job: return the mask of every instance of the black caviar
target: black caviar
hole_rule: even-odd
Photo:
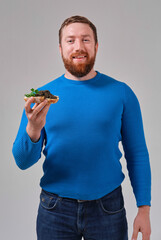
[[[49,90],[40,90],[39,92],[34,95],[37,96],[44,96],[45,98],[56,99],[57,99],[57,96],[51,94]]]

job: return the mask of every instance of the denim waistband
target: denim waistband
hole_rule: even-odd
[[[94,201],[105,198],[107,197],[115,191],[118,191],[120,188],[120,192],[122,188],[121,185],[109,193],[98,199],[92,200],[83,200],[71,198],[65,197],[61,197],[57,194],[49,192],[43,189],[42,188],[42,192],[43,192],[51,196],[60,197],[60,198],[69,200],[78,202],[82,203],[80,202],[87,202]]]

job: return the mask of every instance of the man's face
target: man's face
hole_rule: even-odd
[[[82,77],[86,75],[91,71],[93,67],[95,62],[96,54],[98,48],[98,44],[95,44],[95,42],[94,35],[92,30],[87,24],[81,23],[73,23],[66,26],[64,27],[62,31],[62,36],[61,43],[59,47],[66,70],[72,74],[74,76],[78,77]]]

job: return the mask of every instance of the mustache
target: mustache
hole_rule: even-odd
[[[87,57],[88,57],[88,53],[83,51],[81,51],[71,54],[70,58],[71,56],[71,58],[76,57],[82,55],[86,56]]]

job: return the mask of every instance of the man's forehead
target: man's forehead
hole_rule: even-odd
[[[73,36],[77,35],[84,36],[91,36],[93,34],[92,30],[88,24],[82,23],[72,23],[68,25],[63,28],[63,36],[64,34],[66,38],[67,34],[69,36]]]

